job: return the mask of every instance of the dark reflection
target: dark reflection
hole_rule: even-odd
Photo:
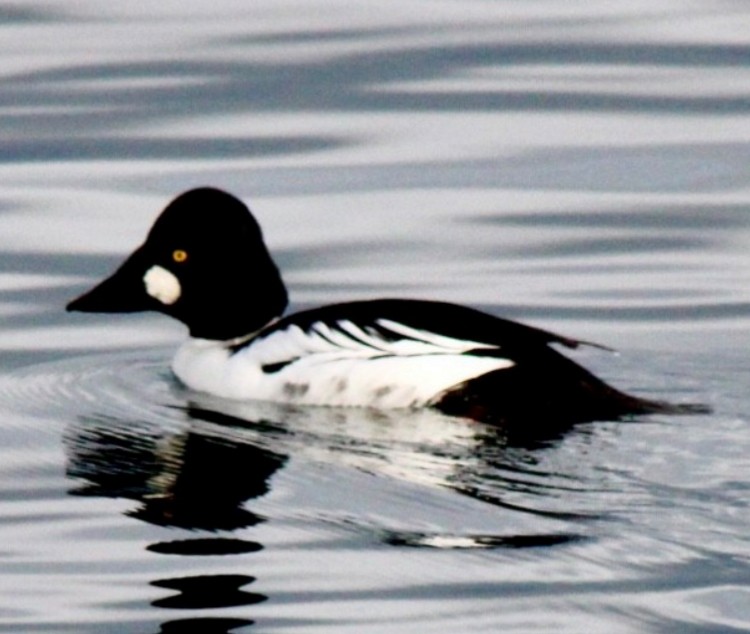
[[[203,618],[185,619],[170,621],[162,624],[159,634],[229,634],[242,627],[252,626],[254,622],[250,620],[233,618],[216,618],[207,617]]]
[[[244,501],[264,495],[268,490],[270,477],[285,463],[287,457],[256,446],[203,435],[194,431],[162,437],[142,425],[106,419],[88,418],[68,436],[69,476],[85,480],[86,484],[74,490],[72,494],[128,498],[140,501],[140,506],[130,515],[153,524],[214,531],[231,530],[256,524],[263,519],[243,507]]]
[[[261,544],[244,540],[224,538],[199,538],[156,543],[148,546],[146,550],[163,554],[198,556],[233,555],[255,552],[263,548]]]
[[[267,494],[273,474],[285,464],[287,456],[247,442],[197,428],[201,421],[214,424],[228,420],[221,415],[196,409],[182,409],[187,422],[195,420],[196,424],[185,431],[169,432],[158,425],[100,416],[83,418],[67,432],[65,440],[69,461],[67,472],[69,476],[85,482],[70,493],[74,495],[116,497],[136,500],[140,505],[128,515],[155,525],[206,531],[231,531],[255,525],[264,519],[243,506],[246,502]],[[267,600],[265,595],[244,590],[256,578],[246,575],[198,574],[179,578],[153,580],[150,585],[178,592],[152,602],[154,607],[187,610],[212,609],[252,605]],[[237,537],[201,536],[192,538],[167,540],[150,544],[146,550],[169,556],[209,557],[245,555],[262,550],[262,544]],[[177,620],[163,625],[161,632],[199,631],[212,632],[229,632],[234,628],[253,624],[249,620],[216,618]]]
[[[390,545],[442,549],[487,549],[491,548],[520,549],[534,548],[555,546],[582,541],[583,537],[576,534],[540,534],[499,536],[501,535],[451,535],[411,532],[393,532],[385,533],[384,541]]]
[[[201,609],[231,607],[257,604],[268,599],[265,595],[245,591],[241,588],[255,581],[253,577],[241,575],[202,575],[175,579],[158,580],[151,583],[155,586],[175,590],[180,594],[153,601],[153,606],[174,609]]]
[[[269,452],[252,447],[231,445],[222,441],[189,434],[181,451],[179,472],[162,474],[165,491],[152,494],[144,505],[132,515],[151,523],[207,530],[230,530],[255,525],[261,518],[241,506],[244,501],[263,495],[268,491],[267,478],[284,463],[279,457]]]
[[[175,405],[164,410],[172,416],[149,423],[101,416],[81,418],[65,435],[69,476],[83,482],[71,494],[132,499],[139,505],[127,515],[169,530],[166,538],[148,545],[146,550],[168,557],[230,557],[234,560],[264,549],[261,543],[225,533],[252,526],[265,519],[245,507],[247,502],[269,493],[273,475],[286,464],[289,456],[313,455],[313,459],[398,480],[448,489],[510,514],[495,533],[396,531],[360,527],[363,537],[395,547],[446,549],[519,549],[559,547],[583,539],[575,524],[597,516],[572,510],[567,500],[557,505],[577,484],[541,467],[538,456],[561,442],[572,428],[560,425],[534,425],[534,434],[521,427],[492,427],[446,416],[432,410],[376,411],[360,408],[297,408],[269,403],[244,403],[204,397],[187,406]],[[152,579],[150,585],[174,592],[153,600],[153,607],[174,610],[214,610],[253,605],[267,600],[267,595],[246,589],[256,581],[250,574],[211,574],[192,565],[193,575]],[[174,620],[163,625],[161,632],[200,631],[230,632],[233,628],[252,625],[252,621],[219,618]],[[513,518],[520,515],[569,523],[553,529]],[[204,532],[194,536],[174,535],[173,528]]]
[[[540,455],[558,445],[574,428],[578,434],[588,434],[591,427],[576,427],[564,421],[530,420],[499,428],[444,415],[429,409],[408,411],[355,408],[297,408],[269,403],[244,403],[204,397],[202,401],[176,409],[194,423],[188,431],[171,435],[145,426],[99,417],[85,419],[68,434],[69,476],[86,481],[72,494],[129,498],[140,503],[129,515],[156,525],[223,532],[251,526],[264,520],[243,505],[246,501],[263,496],[269,491],[271,476],[288,461],[287,454],[313,452],[316,459],[330,459],[365,471],[389,473],[414,482],[427,481],[501,509],[564,520],[584,520],[592,517],[589,513],[551,507],[547,503],[560,492],[556,476],[539,466]],[[224,537],[208,539],[171,540],[149,546],[149,550],[165,554],[210,555],[249,553],[263,548],[260,544]]]
[[[468,482],[457,482],[454,487],[457,492],[482,502],[490,504],[511,511],[535,515],[541,518],[547,518],[557,520],[576,521],[602,519],[602,515],[598,512],[594,513],[575,512],[545,507],[545,502],[549,502],[541,495],[537,501],[533,493],[525,500],[523,504],[510,502],[506,499],[507,491],[504,487],[499,490],[497,486],[474,485]],[[523,538],[527,536],[511,536],[514,538],[519,537]],[[499,539],[507,539],[507,536],[503,536]]]

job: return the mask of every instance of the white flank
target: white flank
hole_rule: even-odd
[[[143,280],[148,294],[162,303],[166,305],[170,305],[176,302],[179,298],[182,292],[180,283],[175,275],[161,266],[155,265],[150,268],[144,276]]]
[[[382,320],[377,324],[406,338],[393,341],[386,340],[375,329],[363,329],[350,321],[342,321],[333,324],[317,323],[306,332],[294,325],[262,337],[233,355],[223,342],[191,339],[178,350],[172,366],[175,373],[188,387],[226,398],[264,400],[312,405],[361,406],[384,408],[426,406],[447,389],[491,371],[512,367],[515,363],[504,358],[466,354],[470,350],[495,348],[485,343],[460,340]]]

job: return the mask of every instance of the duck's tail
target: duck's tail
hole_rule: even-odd
[[[673,403],[634,396],[614,388],[568,358],[551,350],[550,354],[532,364],[515,366],[491,372],[451,388],[441,395],[434,403],[437,408],[447,414],[462,416],[497,425],[532,425],[541,424],[558,427],[582,422],[626,419],[647,414],[692,415],[710,413],[711,407],[697,403]]]

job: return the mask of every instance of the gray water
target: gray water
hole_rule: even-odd
[[[750,10],[743,1],[585,3],[562,1],[238,2],[219,0],[209,3],[16,3],[0,8],[0,632],[634,632],[750,632],[750,416],[748,342],[750,324]],[[180,190],[206,184],[227,188],[250,203],[287,280],[295,308],[380,296],[421,297],[459,302],[619,350],[574,352],[576,359],[624,390],[654,398],[710,404],[713,414],[587,423],[552,436],[507,432],[428,412],[383,412],[229,403],[188,392],[172,379],[167,364],[184,330],[162,317],[67,315],[63,304],[107,273],[142,239],[156,213]]]

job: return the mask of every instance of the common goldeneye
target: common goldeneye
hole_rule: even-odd
[[[262,238],[261,229],[247,207],[237,198],[213,187],[189,190],[172,201],[157,219],[145,240],[111,276],[66,306],[69,311],[114,313],[154,310],[176,318],[188,326],[190,337],[178,350],[171,365],[175,374],[188,388],[231,399],[258,399],[297,404],[386,408],[434,407],[445,413],[495,423],[543,417],[560,421],[607,419],[638,413],[672,410],[670,405],[630,396],[611,387],[549,345],[575,348],[585,343],[458,305],[420,300],[388,299],[337,304],[284,316],[288,301],[286,288]]]

